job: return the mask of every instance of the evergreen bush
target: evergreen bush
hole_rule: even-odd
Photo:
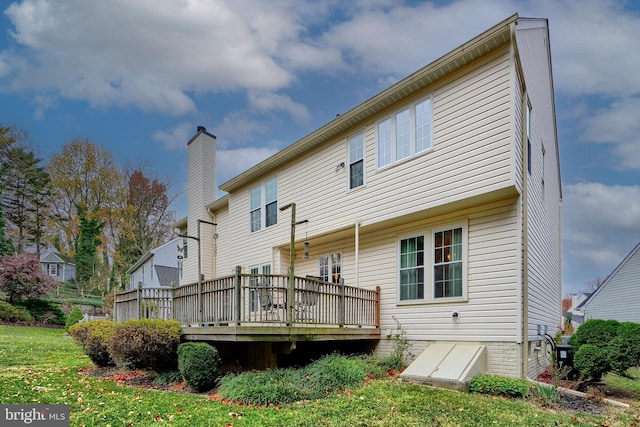
[[[574,367],[584,376],[589,379],[598,380],[607,372],[611,369],[607,360],[608,353],[608,349],[599,347],[594,344],[582,344],[574,355]]]
[[[569,342],[575,354],[583,344],[591,344],[603,349],[617,336],[620,323],[614,320],[607,320],[593,319],[583,323],[570,338]]]
[[[104,367],[114,365],[114,363],[108,351],[108,343],[114,333],[116,326],[115,322],[104,320],[94,320],[92,321],[76,323],[69,328],[69,333],[78,344],[82,345],[85,353],[96,366]]]
[[[179,345],[177,350],[178,356],[178,368],[186,383],[195,390],[199,392],[210,389],[215,385],[217,380],[220,375],[220,357],[216,348],[206,343],[198,343],[188,342]]]
[[[29,312],[23,307],[15,306],[5,301],[0,300],[0,321],[9,322],[27,322],[29,323],[33,321],[33,318]]]
[[[175,370],[178,366],[177,349],[180,342],[181,328],[180,324],[177,320],[147,319],[131,320],[117,325],[107,345],[109,353],[112,359],[118,366],[131,369],[150,369],[160,372]]]
[[[17,305],[21,306],[28,310],[34,319],[39,322],[46,323],[50,323],[55,325],[66,326],[67,317],[59,306],[48,300],[30,298],[20,301]]]
[[[631,367],[640,366],[640,324],[629,322],[620,323],[618,330],[618,336],[609,343],[608,348],[608,362],[612,370],[620,375],[626,375],[626,371]]]
[[[65,325],[65,329],[68,333],[69,328],[73,325],[77,323],[81,320],[82,320],[84,316],[80,309],[76,306],[74,306],[66,320]]]

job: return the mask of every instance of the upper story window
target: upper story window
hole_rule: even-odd
[[[277,224],[277,207],[278,185],[277,178],[273,178],[260,185],[255,187],[250,190],[250,214],[251,232],[257,231],[263,228],[262,224],[264,223],[266,227]]]
[[[432,148],[432,121],[431,98],[426,98],[384,119],[378,123],[377,164],[379,168],[387,166],[393,163]]]
[[[182,253],[182,257],[186,259],[188,256],[188,239],[185,237],[183,237]]]
[[[349,154],[349,188],[353,189],[363,185],[364,183],[364,132],[359,133],[348,138]]]

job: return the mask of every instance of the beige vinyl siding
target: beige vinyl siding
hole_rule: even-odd
[[[516,197],[465,210],[462,214],[440,216],[386,229],[374,233],[361,235],[360,260],[360,285],[366,287],[381,286],[381,319],[383,331],[396,328],[395,315],[411,340],[516,341],[517,335],[516,315],[518,308],[516,290],[519,285],[518,274],[518,253],[515,232],[517,220]],[[398,238],[425,233],[426,264],[427,268],[425,292],[431,292],[432,246],[431,232],[434,228],[468,220],[467,301],[398,303]],[[454,322],[451,317],[452,310],[460,311],[460,318]],[[499,230],[495,235],[491,229]]]
[[[602,286],[591,298],[585,306],[584,311],[587,319],[610,319],[622,322],[631,322],[640,323],[640,312],[638,308],[640,304],[640,243],[612,274],[610,278]]]
[[[297,220],[307,219],[309,223],[304,227],[310,237],[352,226],[358,220],[364,227],[435,207],[500,190],[509,189],[515,194],[511,165],[510,113],[511,97],[509,50],[504,48],[425,92],[391,107],[373,120],[353,128],[334,141],[308,153],[278,173],[279,188],[278,207],[293,202],[297,204]],[[434,148],[429,151],[376,171],[377,121],[425,97],[432,96]],[[290,211],[279,212],[277,225],[251,233],[249,226],[249,202],[248,195],[250,188],[273,177],[269,175],[233,192],[229,202],[230,234],[238,237],[229,253],[230,258],[244,267],[266,262],[273,258],[271,248],[285,245],[289,242]],[[348,160],[347,137],[365,131],[365,185],[353,190],[348,190],[348,167],[336,170],[336,165]],[[298,227],[297,239],[302,240],[302,228]],[[288,266],[288,255],[283,260]],[[282,267],[275,272],[285,272]]]
[[[529,340],[540,339],[537,335],[537,325],[547,325],[550,335],[554,334],[561,321],[561,281],[560,190],[557,147],[553,111],[553,99],[551,75],[548,62],[548,44],[546,28],[524,28],[518,30],[516,35],[529,97],[531,104],[531,173],[528,177],[527,183],[528,259],[526,260],[528,269],[528,316],[527,323]],[[544,157],[541,153],[543,144],[545,152]],[[522,173],[529,173],[526,169]]]
[[[250,222],[249,199],[250,189],[257,185],[276,177],[276,175],[264,176],[264,179],[249,186],[240,189],[229,197],[229,234],[234,238],[233,242],[229,242],[228,252],[229,268],[233,269],[236,266],[241,266],[244,272],[249,272],[249,267],[254,265],[271,264],[275,267],[273,247],[289,241],[291,219],[289,210],[280,213],[279,208],[289,202],[283,203],[280,178],[278,176],[278,215],[277,224],[267,227],[262,226],[260,230],[251,232]],[[283,273],[272,267],[272,272],[276,274]]]

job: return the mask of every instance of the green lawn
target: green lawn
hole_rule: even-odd
[[[42,403],[70,405],[72,426],[149,426],[164,422],[179,426],[457,426],[597,426],[640,425],[640,413],[638,404],[626,411],[612,409],[606,416],[583,414],[556,414],[539,408],[525,401],[509,400],[428,388],[401,382],[391,379],[375,381],[346,393],[318,401],[267,408],[254,408],[212,401],[205,395],[148,390],[119,386],[115,382],[80,374],[79,369],[91,366],[90,361],[62,330],[52,329],[0,326],[0,381],[2,385],[0,403]]]

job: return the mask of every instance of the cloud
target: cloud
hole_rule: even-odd
[[[583,119],[582,127],[584,130],[580,139],[590,142],[613,144],[612,153],[618,169],[635,170],[640,170],[640,122],[637,117],[640,110],[640,98],[626,98],[614,102],[607,108],[592,113]]]
[[[162,143],[165,149],[172,150],[177,150],[186,149],[187,145],[186,145],[190,138],[195,134],[196,130],[192,123],[186,123],[186,122],[175,126],[168,131],[158,130],[153,135],[153,139]]]
[[[640,50],[637,45],[640,38],[640,15],[624,10],[625,2],[612,0],[567,1],[563,2],[548,0],[529,4],[529,7],[536,15],[550,18],[550,31],[554,78],[557,90],[566,91],[569,95],[600,94],[608,96],[623,96],[640,93],[640,81],[637,77],[637,71],[640,67]]]
[[[640,186],[608,186],[601,183],[589,182],[564,186],[563,221],[563,270],[575,272],[565,281],[564,286],[581,285],[600,276],[606,276],[640,240]]]
[[[218,185],[223,183],[234,177],[276,153],[278,150],[274,148],[264,148],[248,147],[244,148],[222,150],[218,150],[216,157],[216,174],[218,181]]]
[[[229,144],[237,145],[244,144],[248,141],[252,140],[257,136],[265,133],[269,130],[269,126],[262,121],[251,119],[247,113],[237,111],[230,113],[223,118],[222,122],[213,129],[213,133],[221,138],[218,141],[218,148],[225,149]]]
[[[293,78],[290,72],[282,68],[275,59],[277,50],[283,41],[295,39],[301,29],[295,14],[285,7],[273,7],[260,1],[228,2],[218,0],[209,2],[141,0],[134,2],[119,0],[108,2],[89,2],[78,0],[57,3],[35,0],[12,4],[5,12],[14,26],[11,34],[21,50],[24,61],[11,66],[11,70],[6,70],[7,64],[3,59],[2,73],[15,75],[9,82],[15,90],[51,91],[67,98],[86,100],[95,106],[132,105],[143,109],[179,114],[195,110],[195,106],[188,94],[243,89],[275,90],[287,86]]]
[[[260,112],[267,112],[281,110],[288,112],[294,119],[300,123],[308,123],[311,117],[306,106],[302,104],[294,102],[290,97],[269,92],[249,92],[249,102],[251,107]]]

